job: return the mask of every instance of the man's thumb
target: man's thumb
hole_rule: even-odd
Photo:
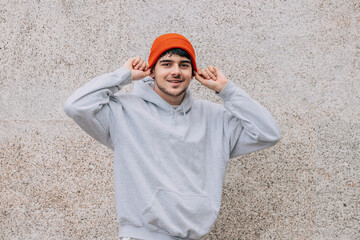
[[[196,72],[195,73],[195,79],[198,80],[202,85],[204,83],[205,79],[201,77],[201,75]]]
[[[149,70],[144,71],[144,75],[147,76],[149,76],[151,72],[151,69],[147,69]]]

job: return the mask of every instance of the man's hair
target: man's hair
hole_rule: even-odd
[[[190,60],[192,69],[194,69],[193,67],[192,60],[190,54],[186,51],[180,48],[173,48],[171,49],[170,49],[161,54],[161,55],[158,59],[162,58],[163,56],[168,55],[170,56],[174,54],[181,56],[179,57],[184,57]],[[153,71],[155,67],[155,66],[157,63],[157,62],[153,65],[152,70]]]

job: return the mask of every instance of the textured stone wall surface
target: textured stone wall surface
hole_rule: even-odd
[[[360,239],[360,2],[356,0],[274,0],[264,1],[242,0],[186,0],[182,1],[142,0],[92,0],[1,0],[0,6],[0,239],[117,239],[118,228],[114,204],[112,152],[89,137],[63,112],[64,102],[76,89],[97,75],[116,70],[129,58],[137,55],[147,58],[152,41],[161,33],[176,32],[184,35],[194,44],[199,67],[215,64],[233,81],[270,110],[281,128],[282,140],[274,147],[231,160],[227,171],[220,214],[212,232],[204,239]],[[193,81],[191,86],[197,98],[220,102],[214,93]]]

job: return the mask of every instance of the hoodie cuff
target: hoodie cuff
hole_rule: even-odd
[[[131,72],[128,68],[124,67],[122,67],[118,69],[113,73],[120,79],[121,79],[121,84],[119,85],[124,85],[129,84],[133,81],[132,78]]]
[[[231,99],[236,92],[236,90],[238,87],[231,81],[229,79],[225,86],[221,92],[214,92],[225,101],[227,100],[231,100]]]
[[[221,92],[217,92],[215,93],[225,101],[228,101],[232,99],[235,95],[239,93],[244,94],[246,94],[246,92],[240,88],[235,85],[232,81],[228,80],[227,84],[225,86]]]

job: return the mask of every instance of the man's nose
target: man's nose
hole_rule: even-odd
[[[180,73],[180,66],[179,68],[178,64],[173,64],[172,68],[172,72],[170,72],[174,75],[179,75]]]

